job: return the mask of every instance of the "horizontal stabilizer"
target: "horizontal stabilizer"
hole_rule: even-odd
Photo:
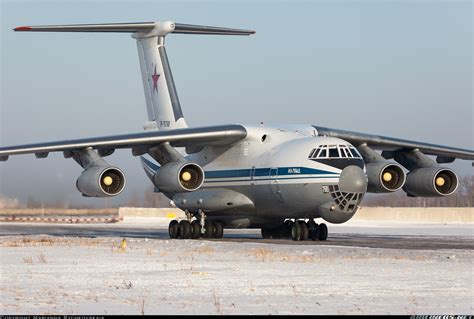
[[[29,26],[23,26],[12,29],[15,31],[24,31],[47,32],[119,32],[130,33],[148,31],[152,30],[155,26],[155,22],[145,22],[143,23],[119,23],[97,24],[83,24],[61,25],[51,25]]]
[[[168,21],[162,22],[149,22],[127,23],[86,24],[56,25],[22,26],[12,29],[16,31],[49,32],[103,32],[126,33],[147,33],[155,30],[158,35],[165,35],[169,33],[187,34],[220,35],[250,35],[256,32],[252,30],[236,29],[210,26],[183,24]]]
[[[251,30],[238,29],[224,28],[220,27],[204,26],[197,25],[181,24],[176,23],[173,33],[186,34],[198,34],[221,35],[248,35],[255,34],[255,31]]]

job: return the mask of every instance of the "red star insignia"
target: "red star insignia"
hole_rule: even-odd
[[[153,85],[153,91],[157,91],[158,90],[157,86],[157,82],[160,76],[158,73],[157,75],[156,66],[155,64],[154,70],[154,74],[152,75]]]

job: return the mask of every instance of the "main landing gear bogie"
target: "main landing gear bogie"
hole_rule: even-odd
[[[202,228],[199,220],[194,220],[191,222],[187,220],[182,220],[178,222],[177,220],[172,220],[169,224],[169,235],[171,239],[198,239],[202,237],[205,238],[222,238],[224,233],[223,224],[219,222],[213,222],[206,220],[204,224],[204,228]],[[204,230],[204,233],[201,231]]]
[[[323,241],[327,239],[328,234],[328,230],[327,225],[323,223],[319,225],[316,224],[312,225],[303,221],[298,222],[292,225],[291,238],[295,241],[301,241],[310,239],[314,241],[315,240],[319,240]]]
[[[293,220],[287,220],[282,224],[280,226],[272,228],[261,228],[262,237],[266,239],[292,239],[296,241],[311,240],[326,240],[328,235],[328,230],[327,225],[323,223],[319,225],[309,218],[308,222],[301,220],[291,221]]]
[[[291,221],[286,221],[285,223],[277,227],[271,228],[263,228],[261,229],[262,237],[266,239],[289,239],[291,236],[291,227],[293,222]]]

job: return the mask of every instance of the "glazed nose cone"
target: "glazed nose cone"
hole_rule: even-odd
[[[350,193],[365,193],[367,189],[367,178],[364,172],[361,168],[357,166],[352,165],[344,168],[341,174],[339,182],[339,188],[341,192]]]

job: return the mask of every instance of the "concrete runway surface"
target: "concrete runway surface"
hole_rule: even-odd
[[[463,249],[474,250],[474,227],[469,224],[442,225],[438,224],[414,224],[390,223],[380,224],[358,223],[354,225],[329,225],[329,236],[327,241],[302,241],[297,242],[287,239],[263,239],[259,229],[246,229],[240,230],[226,229],[224,239],[200,239],[198,240],[233,242],[249,242],[267,244],[300,245],[326,245],[347,246],[379,248],[416,249]],[[102,237],[144,238],[157,239],[169,239],[166,221],[160,219],[138,218],[128,218],[127,222],[115,224],[47,224],[25,223],[0,223],[0,236],[23,235],[49,235],[53,236]]]
[[[258,230],[226,230],[224,239],[203,240],[169,240],[165,219],[136,217],[117,224],[64,224],[0,223],[0,255],[1,259],[0,314],[268,314],[472,314],[474,310],[474,281],[473,277],[474,255],[474,229],[472,224],[455,224],[351,223],[340,225],[329,225],[329,236],[327,241],[294,242],[290,240],[263,240]],[[125,237],[126,246],[120,246]]]

